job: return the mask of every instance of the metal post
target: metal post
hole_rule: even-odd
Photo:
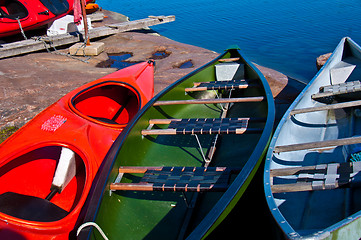
[[[88,34],[88,27],[86,13],[86,7],[85,0],[80,0],[81,2],[82,14],[84,25],[85,37],[86,41],[86,45],[89,46],[90,44],[90,42]]]

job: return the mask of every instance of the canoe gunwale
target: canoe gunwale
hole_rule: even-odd
[[[259,70],[249,61],[245,59],[238,50],[233,49],[225,52],[203,66],[188,74],[161,91],[158,95],[150,100],[137,114],[125,128],[115,141],[111,149],[107,154],[99,170],[87,202],[88,209],[84,213],[84,222],[94,222],[101,204],[102,195],[107,188],[107,184],[109,175],[116,160],[116,155],[120,150],[126,138],[138,120],[145,114],[146,110],[150,108],[171,89],[179,85],[189,78],[207,68],[215,64],[226,55],[232,51],[236,51],[236,54],[240,55],[241,60],[244,63],[257,74],[265,92],[265,101],[267,101],[268,114],[263,131],[256,146],[249,159],[228,189],[217,202],[200,223],[192,232],[187,239],[200,238],[206,237],[226,216],[230,211],[229,207],[233,208],[235,204],[241,196],[245,189],[241,187],[245,183],[249,184],[250,179],[255,173],[266,151],[268,145],[270,141],[270,137],[273,130],[273,125],[275,117],[275,110],[272,92],[266,80]],[[79,239],[90,239],[91,235],[91,228],[83,229],[79,236]]]

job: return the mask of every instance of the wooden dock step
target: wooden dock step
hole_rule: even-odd
[[[145,173],[139,183],[113,183],[109,186],[111,190],[120,190],[143,191],[176,191],[189,192],[218,191],[225,191],[228,187],[229,177],[232,171],[225,167],[119,167],[119,173]]]
[[[264,99],[263,95],[259,97],[253,97],[233,98],[225,98],[205,99],[200,99],[182,100],[178,100],[162,101],[158,101],[153,104],[155,106],[169,105],[186,104],[210,104],[227,103],[231,103],[250,102],[260,102],[264,100]]]
[[[225,90],[244,89],[250,87],[257,87],[260,85],[256,84],[248,83],[252,80],[247,80],[243,79],[241,80],[220,81],[206,82],[195,82],[193,87],[189,88],[185,88],[185,92],[203,91],[210,90]]]
[[[300,167],[294,167],[279,169],[271,169],[270,174],[271,178],[278,177],[294,175],[298,177],[295,179],[283,179],[279,181],[297,181],[292,183],[287,183],[275,184],[275,178],[273,181],[272,192],[275,193],[290,192],[309,191],[333,189],[346,186],[350,183],[354,184],[359,183],[361,179],[357,176],[361,169],[361,162],[347,162],[343,163],[334,163]]]
[[[314,100],[325,103],[330,103],[337,99],[337,100],[342,99],[356,100],[361,98],[361,82],[357,80],[358,81],[354,81],[337,84],[334,85],[324,86],[320,88],[319,93],[314,94],[311,96]]]
[[[155,120],[150,120],[150,124],[169,124],[168,129],[148,129],[142,130],[142,135],[175,135],[208,134],[242,134],[246,132],[250,133],[257,132],[261,132],[263,129],[249,129],[248,126],[249,118],[199,118],[197,119],[175,119]]]

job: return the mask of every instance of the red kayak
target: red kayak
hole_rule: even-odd
[[[39,114],[0,145],[0,239],[68,239],[79,215],[97,171],[110,147],[115,139],[140,108],[144,106],[154,95],[153,84],[154,64],[152,60],[125,68],[81,87],[69,93]]]
[[[73,10],[73,6],[74,0],[0,0],[0,37],[10,36],[21,32],[21,28],[25,31],[33,29],[47,24],[55,20],[64,16]],[[92,0],[87,0],[88,3]]]

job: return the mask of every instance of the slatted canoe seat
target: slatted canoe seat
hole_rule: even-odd
[[[210,90],[225,90],[244,89],[250,87],[256,87],[260,85],[249,83],[253,80],[240,79],[238,80],[221,81],[205,82],[195,82],[193,87],[191,88],[187,88],[186,87],[185,92],[203,91]]]
[[[155,124],[169,124],[168,129],[148,129],[142,130],[142,135],[159,135],[196,134],[243,134],[247,130],[251,131],[255,131],[257,129],[247,129],[249,118],[196,118],[192,119],[158,119],[150,120],[150,128]]]
[[[288,176],[296,176],[296,181],[294,178],[292,179],[293,183],[287,183],[275,184],[276,180],[274,178],[273,181],[272,192],[275,193],[290,192],[309,191],[321,190],[334,189],[342,187],[346,187],[350,185],[350,183],[354,184],[359,184],[361,179],[359,175],[361,168],[361,162],[347,162],[343,163],[334,163],[300,167],[294,167],[278,169],[273,169],[270,171],[270,175],[272,178]],[[289,179],[285,180],[288,181]]]
[[[332,103],[335,99],[343,101],[348,100],[353,100],[360,99],[361,97],[361,82],[358,80],[354,81],[352,81],[338,84],[320,87],[319,92],[319,93],[314,94],[311,96],[314,100],[325,103]]]
[[[145,173],[139,183],[113,183],[109,186],[111,190],[121,190],[144,191],[168,191],[193,192],[216,191],[224,191],[227,189],[231,173],[240,170],[231,169],[224,167],[119,167],[119,174],[128,173]]]

